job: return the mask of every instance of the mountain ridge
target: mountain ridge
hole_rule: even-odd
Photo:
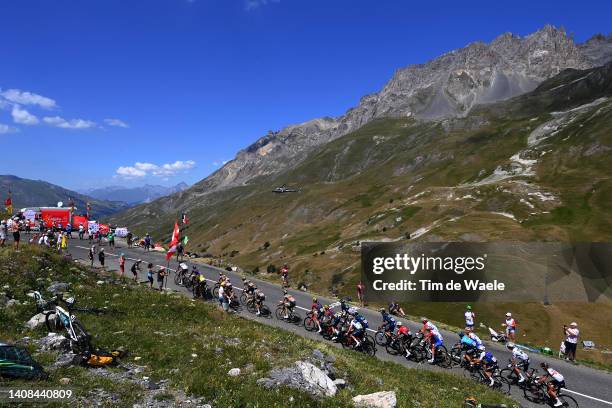
[[[397,70],[381,91],[363,96],[356,107],[348,109],[345,114],[335,118],[327,117],[319,118],[286,127],[277,132],[270,132],[237,153],[236,157],[214,173],[194,185],[197,193],[205,193],[233,186],[247,184],[256,177],[273,174],[299,163],[312,149],[351,132],[379,117],[415,117],[422,120],[436,120],[448,117],[462,117],[468,114],[474,106],[504,100],[535,89],[538,84],[567,68],[584,69],[595,67],[612,60],[612,36],[595,35],[585,42],[577,45],[564,29],[547,25],[534,33],[522,37],[509,33],[502,34],[489,43],[475,41],[462,48],[450,51],[423,64],[414,64]]]
[[[130,187],[116,185],[98,188],[94,188],[83,191],[83,193],[98,199],[104,200],[125,202],[129,206],[150,202],[158,198],[182,191],[190,187],[186,183],[181,182],[171,186],[167,186],[148,184],[142,186]]]
[[[70,198],[74,199],[77,209],[77,213],[85,213],[87,203],[91,203],[91,212],[92,218],[105,217],[127,208],[125,203],[113,201],[101,200],[96,199],[83,194],[48,182],[43,180],[35,180],[23,178],[13,175],[0,175],[0,189],[5,195],[10,188],[14,210],[26,207],[51,206],[56,206],[59,201],[62,201],[66,207]]]

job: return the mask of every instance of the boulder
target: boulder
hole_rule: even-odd
[[[230,376],[234,377],[239,376],[241,372],[240,368],[233,368],[229,370],[227,374]]]
[[[72,352],[67,353],[60,353],[57,357],[55,363],[50,368],[54,369],[60,368],[72,365],[78,365],[80,361],[80,357]]]
[[[306,392],[316,397],[330,397],[335,395],[337,391],[337,387],[332,380],[320,369],[310,363],[301,361],[297,361],[293,367],[278,369],[273,370],[270,374],[270,378],[262,378],[257,381],[258,384],[267,388],[275,388],[282,385],[286,386]]]
[[[49,333],[48,335],[40,339],[36,342],[38,347],[43,351],[56,350],[63,350],[68,349],[69,345],[69,340],[65,337],[59,334],[55,333]]]
[[[25,324],[25,326],[31,329],[34,329],[40,326],[45,324],[45,315],[41,313],[38,313],[30,319]]]
[[[68,291],[70,287],[69,283],[54,281],[48,286],[47,291],[55,295],[61,293]]]
[[[359,395],[353,398],[353,402],[357,407],[376,408],[395,408],[397,404],[396,395],[394,391],[385,391],[364,395]]]

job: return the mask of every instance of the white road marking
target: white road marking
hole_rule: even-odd
[[[564,390],[571,393],[587,398],[593,400],[609,405],[612,405],[612,402],[611,402],[594,397],[578,392],[565,388]]]

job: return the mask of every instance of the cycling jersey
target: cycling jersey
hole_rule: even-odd
[[[460,343],[463,345],[469,348],[476,348],[477,346],[476,342],[468,336],[467,335],[463,335],[460,341]]]
[[[367,320],[366,320],[364,316],[360,315],[356,315],[354,321],[358,321],[364,328],[368,328],[369,325]]]
[[[469,336],[470,339],[474,341],[477,348],[483,348],[483,343],[481,339],[474,333],[472,332],[470,332],[468,336]]]
[[[407,326],[401,326],[398,331],[398,335],[403,335],[407,336],[411,333],[410,332]]]
[[[507,331],[515,331],[516,329],[516,323],[514,318],[510,317],[505,320]]]
[[[512,357],[518,360],[520,360],[524,362],[529,361],[529,357],[525,352],[521,350],[517,347],[514,347],[512,350]]]
[[[560,373],[550,367],[546,369],[547,373],[555,380],[560,383],[564,381],[564,376]]]
[[[489,367],[497,365],[497,359],[489,352],[482,352],[479,358],[484,366],[489,366]]]
[[[440,338],[442,340],[443,338],[438,329],[437,326],[432,323],[428,321],[424,324],[423,329],[426,333],[426,329],[431,329],[431,334],[435,336]]]

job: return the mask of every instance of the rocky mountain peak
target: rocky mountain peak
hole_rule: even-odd
[[[382,117],[413,117],[423,120],[436,120],[442,118],[466,116],[474,106],[504,100],[533,90],[541,83],[568,68],[585,69],[600,65],[612,59],[612,36],[597,36],[578,46],[564,29],[548,25],[524,38],[507,32],[488,43],[480,41],[473,42],[462,48],[448,52],[424,64],[414,64],[397,70],[381,91],[362,97],[356,107],[349,109],[342,117],[316,119],[297,125],[291,125],[277,132],[270,132],[237,154],[236,158],[196,186],[202,193],[225,187],[244,184],[257,177],[272,174],[297,164],[314,148],[357,129],[374,119]]]

